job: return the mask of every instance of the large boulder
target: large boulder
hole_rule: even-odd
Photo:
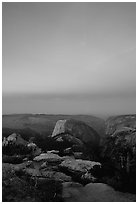
[[[62,171],[67,173],[68,174],[72,176],[73,180],[77,181],[84,184],[91,182],[95,182],[96,180],[96,179],[92,174],[93,170],[96,168],[101,169],[101,164],[98,162],[91,161],[79,159],[76,160],[72,158],[67,158],[69,159],[65,159],[59,166],[59,167]]]
[[[61,163],[62,160],[63,162],[63,158],[57,155],[58,154],[48,153],[43,153],[33,159],[34,161],[38,162],[42,161],[46,161],[50,163]]]
[[[95,166],[99,166],[97,167],[101,168],[101,164],[98,162],[91,161],[79,159],[76,160],[71,158],[72,159],[67,159],[63,161],[60,165],[60,167],[65,168],[69,171],[72,171],[82,173],[82,174],[87,172],[94,168]]]
[[[3,143],[2,142],[3,146],[5,146],[9,144],[20,145],[27,145],[28,142],[22,138],[20,134],[14,133],[10,135],[6,138],[4,136]]]
[[[40,155],[41,151],[40,147],[39,149],[38,146],[33,142],[29,142],[23,139],[20,134],[16,133],[14,133],[10,135],[6,138],[5,136],[3,139],[2,146],[3,144],[2,152],[3,150],[3,155],[27,155],[31,158],[33,158],[38,155]]]
[[[51,151],[47,151],[47,153],[59,154],[59,151],[57,150],[49,150]]]

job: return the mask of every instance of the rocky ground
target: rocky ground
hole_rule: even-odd
[[[3,173],[2,190],[2,200],[8,202],[48,202],[53,201],[58,202],[62,201],[95,202],[99,201],[110,202],[116,201],[125,202],[135,201],[136,177],[136,143],[135,139],[136,135],[136,129],[133,122],[133,128],[130,123],[125,123],[123,117],[122,124],[120,117],[118,124],[116,117],[114,122],[112,117],[111,124],[109,119],[106,128],[107,135],[101,139],[97,132],[83,122],[71,120],[58,121],[51,136],[55,149],[51,149],[50,151],[41,149],[33,142],[33,138],[26,142],[20,135],[15,133],[3,139],[3,163],[2,167]],[[127,121],[132,119],[127,119]]]

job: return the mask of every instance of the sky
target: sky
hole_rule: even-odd
[[[2,104],[3,114],[22,113],[38,113],[61,114],[134,114],[136,110],[136,6],[135,2],[107,2],[72,3],[64,2],[27,2],[4,2],[2,7],[2,78],[3,106]]]

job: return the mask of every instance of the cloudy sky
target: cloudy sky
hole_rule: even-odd
[[[20,113],[47,113],[88,114],[124,114],[135,113],[136,87],[135,89],[136,77],[136,12],[135,3],[116,3],[96,3],[92,2],[88,3],[52,3],[47,2],[39,3],[8,3],[4,2],[2,13],[3,54],[2,58],[3,62],[3,114]]]

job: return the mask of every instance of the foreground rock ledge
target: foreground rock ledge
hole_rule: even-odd
[[[72,182],[65,182],[64,184],[63,182],[62,198],[63,198],[65,202],[135,202],[136,200],[136,199],[135,195],[127,193],[124,193],[116,191],[111,187],[106,184],[100,183],[93,183],[87,184],[84,188],[81,184]]]
[[[77,160],[73,159],[67,159],[63,161],[60,165],[61,168],[64,168],[68,170],[69,171],[79,172],[82,173],[86,173],[92,169],[95,167],[93,166],[99,166],[97,167],[101,168],[101,164],[98,162],[91,161],[78,159]]]

